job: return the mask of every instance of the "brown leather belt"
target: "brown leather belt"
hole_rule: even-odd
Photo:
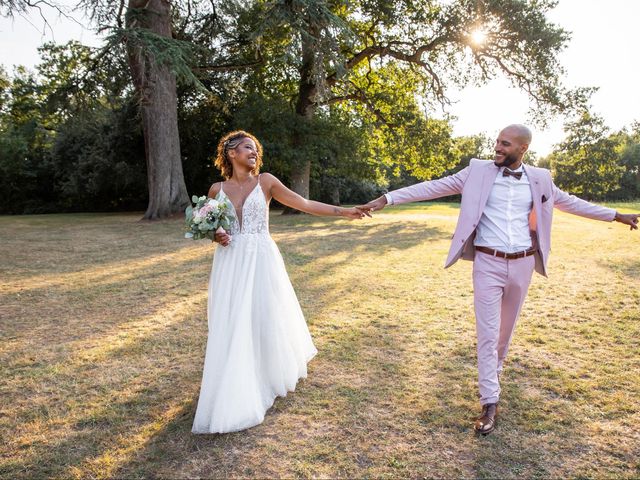
[[[523,258],[534,254],[538,250],[534,249],[531,249],[524,251],[513,253],[509,253],[503,252],[486,247],[480,246],[475,246],[475,250],[497,257],[507,259],[514,259]]]

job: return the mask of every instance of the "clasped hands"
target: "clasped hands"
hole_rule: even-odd
[[[387,202],[386,198],[383,194],[382,196],[375,199],[363,205],[358,205],[351,208],[347,208],[342,210],[341,215],[351,219],[361,219],[366,216],[372,218],[371,212],[381,210],[386,206]]]
[[[365,204],[354,207],[356,209],[360,211],[365,215],[371,217],[371,212],[376,211],[382,210],[387,204],[387,200],[385,195],[383,195]]]

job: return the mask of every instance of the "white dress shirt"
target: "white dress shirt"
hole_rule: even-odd
[[[512,176],[503,176],[504,167],[499,170],[478,225],[474,242],[474,246],[482,246],[508,253],[520,252],[529,249],[532,245],[529,227],[529,216],[533,205],[530,184],[522,165],[514,172],[522,172],[522,176],[519,180]]]

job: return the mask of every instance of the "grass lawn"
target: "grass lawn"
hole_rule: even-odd
[[[309,364],[309,374],[288,397],[277,399],[262,425],[234,434],[194,436],[190,433],[199,387],[207,334],[206,291],[213,250],[212,243],[183,240],[182,219],[150,224],[139,222],[140,214],[82,214],[0,217],[0,474],[1,478],[181,477],[344,477],[399,478],[444,477],[508,478],[521,477],[636,478],[640,476],[640,234],[621,225],[593,221],[556,212],[548,279],[535,275],[507,360],[498,428],[493,435],[478,439],[472,432],[472,417],[478,413],[471,263],[461,261],[448,270],[442,269],[458,212],[456,204],[433,203],[390,208],[365,221],[271,215],[271,231],[281,250],[320,354]],[[640,203],[616,206],[627,212],[640,211]]]

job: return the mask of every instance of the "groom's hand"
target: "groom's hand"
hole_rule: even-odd
[[[376,199],[371,201],[364,205],[357,206],[357,208],[363,211],[370,212],[381,210],[387,205],[386,197],[383,195]]]
[[[638,219],[640,216],[640,214],[623,214],[616,212],[614,220],[616,221],[630,226],[630,230],[638,229]]]

